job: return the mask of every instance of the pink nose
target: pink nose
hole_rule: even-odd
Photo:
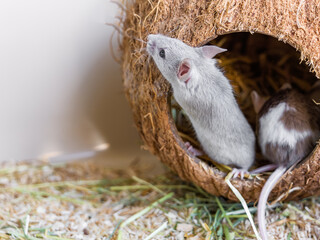
[[[155,50],[156,46],[156,45],[155,41],[149,40],[148,39],[147,45],[147,49],[149,53],[153,54]]]

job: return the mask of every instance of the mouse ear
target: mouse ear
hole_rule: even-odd
[[[179,80],[186,82],[189,81],[191,73],[191,60],[189,59],[185,59],[181,61],[179,65],[178,72],[177,76]]]
[[[256,91],[252,91],[251,93],[251,97],[255,112],[258,113],[259,113],[259,112],[264,104],[268,99],[268,97],[261,97]]]
[[[289,83],[284,83],[280,88],[279,90],[291,89],[292,87],[293,86]]]
[[[212,58],[216,55],[222,52],[224,52],[228,50],[226,49],[220,48],[216,46],[212,45],[205,45],[207,46],[200,47],[200,49],[202,52],[203,56],[204,56],[211,59]]]

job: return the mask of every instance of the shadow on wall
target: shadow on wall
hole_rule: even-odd
[[[74,160],[82,158],[96,158],[101,155],[107,161],[111,161],[106,156],[112,154],[118,158],[123,157],[132,160],[137,157],[150,154],[140,149],[141,144],[140,139],[133,125],[132,115],[123,93],[120,66],[112,59],[109,49],[110,37],[114,29],[104,24],[114,22],[119,7],[110,1],[94,0],[47,1],[33,0],[31,4],[21,0],[16,1],[0,1],[0,23],[2,34],[0,41],[0,80],[0,107],[2,115],[0,121],[0,161],[18,161],[32,159],[46,159],[54,161]],[[101,151],[107,147],[103,144],[107,142],[110,146],[107,151]],[[100,152],[95,156],[96,149]]]
[[[121,72],[120,64],[119,64],[113,59],[109,50],[98,59],[87,76],[87,78],[80,92],[83,102],[84,109],[89,121],[93,124],[97,131],[106,142],[110,144],[110,148],[106,152],[99,154],[101,159],[104,161],[110,161],[109,157],[111,156],[118,159],[120,158],[123,160],[114,164],[127,164],[131,161],[138,158],[142,161],[147,160],[156,159],[148,152],[141,149],[142,142],[135,128],[131,111],[129,104],[126,100],[122,85]]]

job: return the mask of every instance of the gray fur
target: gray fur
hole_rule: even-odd
[[[208,156],[218,162],[223,164],[236,166],[246,170],[251,166],[254,160],[255,152],[255,137],[251,128],[239,107],[234,96],[232,87],[227,79],[216,65],[216,60],[207,57],[202,48],[194,48],[185,44],[180,40],[167,37],[160,35],[148,35],[147,50],[154,60],[162,74],[172,86],[175,99],[181,106],[189,117],[204,151],[208,154]],[[177,77],[178,71],[180,63],[186,59],[190,65],[190,80],[186,83]],[[159,50],[165,49],[165,60],[159,56]],[[223,49],[218,49],[218,53],[224,51]]]

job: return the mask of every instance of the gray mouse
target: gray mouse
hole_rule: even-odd
[[[204,151],[209,157],[218,162],[223,164],[238,167],[234,169],[234,176],[241,175],[248,170],[254,161],[255,155],[255,136],[253,131],[236,102],[231,84],[217,65],[217,61],[213,57],[217,54],[227,50],[211,45],[200,47],[192,47],[177,39],[159,35],[148,35],[147,51],[154,61],[162,74],[171,85],[173,90],[173,94],[176,100],[184,110],[191,121],[197,137]]]
[[[310,154],[320,136],[319,107],[306,95],[304,95],[293,89],[290,84],[284,84],[275,95],[269,98],[260,96],[257,92],[253,91],[251,96],[255,111],[257,114],[257,138],[263,155],[270,161],[275,164],[276,170],[273,172],[264,185],[260,194],[257,213],[260,232],[263,240],[267,240],[267,234],[265,216],[266,205],[268,197],[273,188],[288,168],[302,160]]]

